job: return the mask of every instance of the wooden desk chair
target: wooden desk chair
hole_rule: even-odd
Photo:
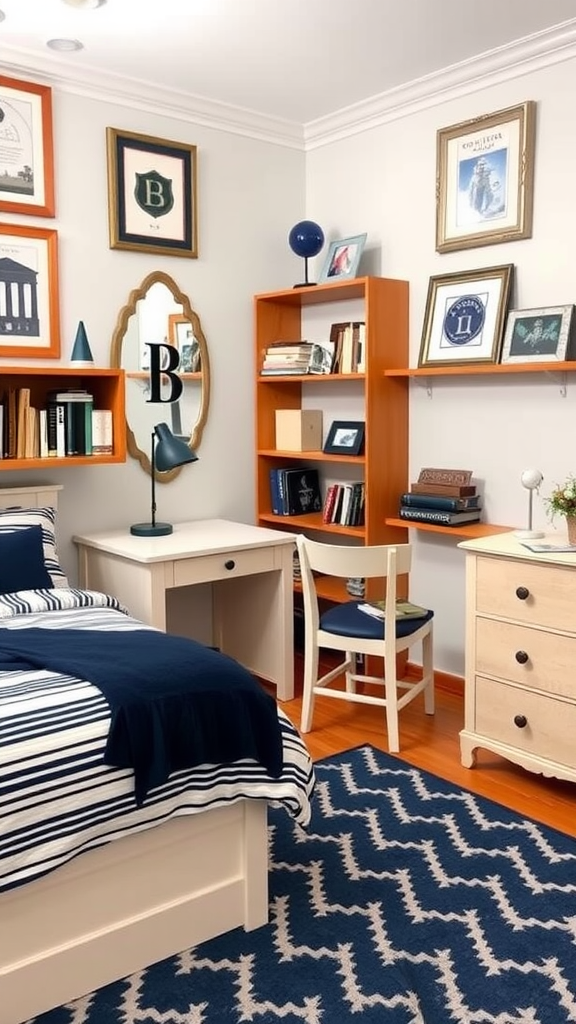
[[[403,620],[396,617],[397,577],[410,572],[412,545],[351,546],[319,543],[299,534],[297,541],[302,575],[305,639],[303,696],[301,731],[305,733],[311,730],[315,694],[385,707],[389,751],[399,752],[398,712],[423,691],[426,714],[434,714],[433,637],[433,612],[428,609],[423,617]],[[363,601],[352,600],[336,605],[320,615],[314,572],[319,574],[341,577],[384,577],[386,581],[386,609],[383,621],[359,609]],[[397,679],[397,654],[406,651],[418,642],[422,644],[422,679]],[[370,676],[356,672],[356,654],[381,657],[384,661],[383,676]],[[345,658],[333,669],[318,678],[320,647],[343,652]],[[357,692],[357,682],[379,685],[385,691],[375,694]],[[328,687],[345,671],[345,690]]]

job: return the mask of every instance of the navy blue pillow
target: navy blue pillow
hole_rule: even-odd
[[[24,590],[53,588],[53,582],[45,566],[42,529],[37,525],[7,533],[0,533],[0,593],[9,593]]]

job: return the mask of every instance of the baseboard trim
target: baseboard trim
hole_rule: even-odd
[[[438,670],[434,670],[435,686],[445,692],[458,696],[463,697],[464,691],[464,678],[458,675],[453,674]],[[409,677],[420,678],[421,674],[421,666],[408,661],[406,668],[406,675]]]

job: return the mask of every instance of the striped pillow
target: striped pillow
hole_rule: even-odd
[[[66,588],[70,585],[59,563],[55,535],[55,527],[56,511],[53,507],[30,508],[16,507],[0,510],[0,534],[6,534],[25,529],[31,526],[39,525],[42,530],[42,538],[45,566],[55,588]]]

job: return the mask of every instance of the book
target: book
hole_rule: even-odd
[[[397,619],[416,619],[424,617],[429,610],[399,597],[396,601],[395,615]],[[383,620],[385,616],[386,605],[386,601],[367,602],[358,606],[359,610]]]
[[[462,497],[475,495],[477,492],[475,485],[446,484],[432,484],[415,482],[410,485],[410,494],[424,494],[442,496]]]
[[[473,508],[481,509],[481,496],[477,494],[465,497],[456,497],[442,496],[434,494],[421,494],[403,493],[400,498],[401,505],[419,508],[425,508],[440,509],[448,511],[461,511]]]
[[[108,409],[94,409],[92,413],[92,454],[96,455],[113,453],[113,430],[112,411]]]
[[[467,485],[471,484],[472,474],[472,470],[451,469],[426,467],[421,470],[418,479],[418,483],[429,483],[447,485]]]
[[[480,521],[480,510],[474,509],[458,512],[453,512],[436,509],[423,509],[401,506],[399,512],[400,518],[408,520],[424,522],[441,525],[453,526]]]
[[[283,471],[284,499],[286,510],[284,514],[293,515],[298,515],[321,511],[322,505],[320,491],[318,470],[309,468],[288,468]]]
[[[270,479],[270,486],[271,508],[272,513],[278,515],[282,514],[281,503],[278,478],[279,470],[275,468],[271,468],[269,473]]]

